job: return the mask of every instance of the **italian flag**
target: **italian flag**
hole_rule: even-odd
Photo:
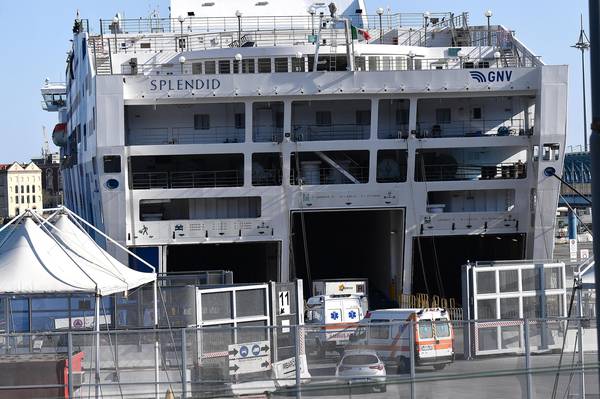
[[[358,40],[358,33],[362,36],[365,41],[369,41],[372,38],[368,31],[364,29],[358,28],[352,25],[351,27],[352,35],[352,39],[354,40]]]

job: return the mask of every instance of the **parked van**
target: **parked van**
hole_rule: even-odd
[[[327,350],[337,350],[342,351],[344,346],[350,342],[350,336],[356,331],[359,321],[365,317],[366,301],[366,296],[353,294],[344,294],[342,295],[320,295],[309,298],[307,302],[307,312],[305,320],[307,327],[314,327],[307,329],[307,345],[312,346],[323,356]]]
[[[413,328],[415,359],[415,365],[431,365],[437,370],[443,369],[445,365],[454,361],[454,353],[453,342],[454,334],[448,313],[445,309],[437,308],[428,308],[424,309],[392,309],[369,311],[361,322],[361,326],[351,338],[351,344],[346,348],[351,349],[368,349],[375,350],[381,358],[388,362],[395,362],[401,370],[406,371],[410,370],[410,331],[408,327],[412,324]]]

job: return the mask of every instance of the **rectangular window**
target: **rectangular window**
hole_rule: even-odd
[[[220,60],[219,63],[219,74],[230,74],[231,72],[231,64],[229,60]]]
[[[258,61],[258,72],[261,73],[271,73],[271,59],[269,58],[259,58]]]
[[[315,120],[316,125],[321,126],[330,126],[332,123],[332,116],[330,111],[317,111],[316,114],[316,122]]]
[[[198,114],[194,115],[194,129],[197,130],[206,130],[210,129],[210,115],[208,114]]]
[[[377,153],[377,174],[376,178],[378,183],[392,183],[405,182],[407,178],[407,150],[379,150]]]
[[[255,59],[243,59],[242,62],[242,72],[245,73],[255,73]]]
[[[288,59],[286,58],[275,58],[274,63],[275,61],[275,72],[288,72]]]
[[[390,335],[390,329],[389,320],[372,320],[370,328],[370,337],[368,338],[375,339],[389,339]]]
[[[478,120],[482,119],[482,108],[480,107],[476,107],[472,109],[472,119],[474,120]]]
[[[103,157],[104,171],[104,173],[121,173],[121,157],[118,155],[109,155]]]
[[[439,124],[446,124],[451,123],[451,109],[449,108],[439,108],[441,109],[436,109],[436,123]]]
[[[357,110],[355,116],[355,121],[356,125],[363,126],[369,126],[371,123],[371,111],[369,110]]]
[[[27,198],[27,202],[28,204],[32,201],[30,201],[30,197],[28,194],[26,198]]]
[[[19,204],[19,196],[15,196],[15,203],[18,204]]]
[[[261,197],[232,197],[230,198],[203,198],[179,199],[141,200],[139,205],[140,209],[140,221],[181,220],[241,219],[258,218],[261,216]]]
[[[214,61],[205,61],[204,66],[205,74],[216,74],[216,62]]]
[[[236,113],[235,116],[235,128],[238,129],[244,129],[245,127],[245,114],[241,113]]]
[[[15,193],[19,193],[19,186],[17,185],[15,185]]]
[[[293,57],[292,60],[292,72],[305,72],[305,60],[302,56],[302,58]]]
[[[21,195],[21,203],[24,204],[25,202],[25,196]]]
[[[276,112],[275,115],[275,127],[278,128],[283,128],[284,122],[284,113],[282,112]]]
[[[30,191],[30,187],[28,184],[26,187],[26,192],[29,193]]]
[[[202,74],[203,72],[203,67],[202,63],[198,62],[192,64],[192,73],[195,74]]]

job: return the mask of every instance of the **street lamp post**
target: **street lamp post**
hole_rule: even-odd
[[[429,19],[431,15],[429,11],[427,11],[423,14],[424,20],[424,45],[426,48],[427,44],[427,28],[429,21]]]
[[[380,39],[379,37],[379,41],[381,45],[383,42],[383,32],[382,21],[382,17],[384,10],[383,8],[379,7],[376,11],[379,17]]]
[[[241,22],[242,12],[239,10],[238,9],[235,13],[236,16],[238,20],[238,46],[241,47]]]
[[[183,23],[185,20],[185,18],[184,17],[180,15],[178,18],[178,20],[180,24],[180,33],[179,44],[180,50],[182,53],[184,48],[183,35]]]
[[[583,128],[584,136],[584,149],[587,153],[588,149],[587,119],[586,92],[585,62],[585,57],[584,52],[590,48],[590,42],[586,33],[583,27],[583,17],[581,17],[581,25],[579,38],[577,43],[571,47],[581,50],[582,79],[583,83],[583,114],[584,124]]]
[[[490,46],[492,45],[492,38],[491,29],[490,20],[493,14],[494,13],[490,10],[488,10],[485,12],[485,16],[487,19],[487,45]]]

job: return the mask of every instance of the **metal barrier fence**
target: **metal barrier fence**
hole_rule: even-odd
[[[351,397],[355,396],[376,397],[546,398],[555,397],[584,397],[598,394],[598,360],[594,319],[545,319],[544,320],[444,321],[380,321],[336,328],[319,325],[233,328],[225,326],[152,331],[148,330],[14,334],[0,335],[0,397],[9,397],[16,392],[47,393],[44,397],[161,398],[170,390],[177,397],[229,397],[245,394],[269,394],[273,397],[295,395],[299,397]],[[474,338],[483,323],[495,323],[498,334],[495,338]],[[473,344],[483,348],[501,345],[504,351],[492,357],[482,355],[474,356]],[[274,335],[280,348],[273,348]]]

